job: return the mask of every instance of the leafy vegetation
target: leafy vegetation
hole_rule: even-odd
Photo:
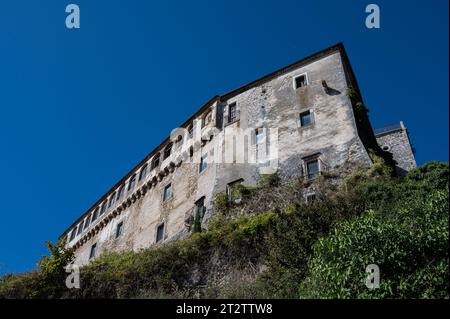
[[[448,274],[448,164],[432,162],[411,171],[402,179],[392,177],[381,160],[376,169],[357,168],[350,174],[337,172],[321,176],[313,185],[301,179],[290,183],[282,183],[276,175],[266,177],[255,187],[238,186],[236,196],[243,198],[239,203],[230,201],[226,194],[218,194],[214,203],[216,213],[206,229],[194,232],[189,238],[158,247],[140,251],[104,254],[81,269],[81,288],[68,290],[64,284],[65,272],[62,267],[73,259],[73,252],[64,250],[62,243],[48,246],[52,256],[42,258],[39,270],[22,274],[8,275],[0,278],[0,298],[416,298],[448,298],[449,279]],[[380,289],[368,289],[365,284],[366,266],[373,263],[380,267],[381,275]],[[304,199],[305,189],[315,187],[317,200],[306,204]]]

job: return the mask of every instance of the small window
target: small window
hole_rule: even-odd
[[[311,194],[306,195],[306,201],[307,203],[311,203],[315,201],[316,199],[316,195],[315,193],[311,193]]]
[[[199,171],[200,173],[207,169],[207,154],[206,154],[201,157]]]
[[[118,202],[121,198],[123,194],[125,187],[125,185],[122,185],[117,193],[117,200]]]
[[[116,198],[116,194],[115,192],[110,196],[109,200],[108,207],[111,207],[114,203]]]
[[[134,189],[136,181],[136,174],[134,174],[131,178],[129,182],[128,191],[130,191]]]
[[[80,235],[82,233],[84,221],[83,221],[79,224],[78,229],[77,235]]]
[[[97,244],[98,243],[96,243],[92,245],[91,248],[89,258],[90,259],[94,258],[96,256]]]
[[[160,153],[156,154],[152,160],[151,167],[152,170],[159,166],[160,162]]]
[[[164,189],[163,200],[166,201],[172,198],[172,188],[171,184],[167,184],[169,185],[166,185]]]
[[[143,178],[144,180],[147,174],[147,171],[148,165],[146,164],[142,167],[139,177],[139,181],[143,180]]]
[[[255,130],[256,142],[256,144],[259,144],[264,142],[265,140],[265,132],[264,128],[259,128]]]
[[[192,146],[189,148],[189,156],[191,159],[194,155],[194,150]]]
[[[306,162],[306,167],[307,175],[308,179],[313,179],[318,175],[319,171],[319,163],[318,159],[314,159],[316,160],[313,160]]]
[[[229,109],[228,120],[229,123],[235,122],[237,119],[237,107],[236,103],[233,103],[229,105]]]
[[[298,76],[294,78],[294,84],[296,89],[303,87],[307,85],[307,81],[306,74],[304,74],[299,76]]]
[[[70,236],[70,240],[68,241],[71,241],[75,238],[76,234],[77,228],[75,227],[72,232]]]
[[[84,228],[85,229],[87,229],[90,224],[91,220],[91,215],[90,215],[85,219]]]
[[[101,207],[100,212],[100,216],[104,214],[106,210],[107,206],[107,204],[108,203],[104,202]]]
[[[303,127],[308,126],[312,124],[313,124],[313,116],[311,112],[312,111],[306,111],[300,114],[300,126]]]
[[[94,212],[92,216],[92,222],[96,220],[98,216],[99,208],[97,207]]]
[[[195,202],[197,212],[198,212],[200,219],[204,219],[203,218],[206,212],[205,201],[205,197],[203,197],[198,200],[198,201]]]
[[[118,238],[122,235],[123,231],[123,222],[121,222],[117,225],[116,232],[116,238]]]
[[[156,240],[157,243],[163,240],[164,238],[164,223],[162,224],[157,227]]]
[[[166,147],[164,150],[164,159],[168,159],[166,158],[170,157],[172,149],[172,147],[173,143],[171,141]]]

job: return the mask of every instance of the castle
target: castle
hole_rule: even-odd
[[[198,216],[204,226],[213,213],[212,202],[216,194],[230,191],[235,184],[254,185],[262,175],[277,172],[284,179],[302,177],[313,180],[320,174],[348,162],[372,165],[371,153],[381,156],[394,165],[398,174],[402,175],[416,165],[413,152],[406,129],[402,122],[374,131],[369,121],[356,80],[343,45],[337,44],[265,76],[223,95],[213,97],[180,126],[71,225],[62,235],[67,241],[67,246],[75,249],[75,264],[84,265],[104,251],[137,250],[185,237],[192,231],[194,218]],[[315,196],[309,193],[304,196]]]

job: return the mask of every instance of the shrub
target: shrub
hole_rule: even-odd
[[[300,287],[300,296],[307,298],[448,298],[448,234],[448,189],[433,192],[423,199],[403,203],[403,208],[391,213],[386,212],[381,216],[372,211],[360,217],[339,224],[331,235],[321,239],[314,245],[314,250],[309,266],[311,273]],[[366,276],[365,267],[370,264],[376,264],[380,267],[381,277],[380,289],[368,289],[364,284]]]

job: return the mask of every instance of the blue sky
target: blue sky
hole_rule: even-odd
[[[301,1],[229,1],[136,1],[91,0],[45,1],[3,0],[0,5],[0,182],[0,273],[30,270],[46,251],[44,243],[46,239],[54,240],[81,214],[191,114],[214,95],[224,93],[286,65],[341,41],[345,45],[366,103],[373,126],[377,127],[403,120],[410,131],[419,164],[432,160],[448,161],[449,106],[448,83],[448,0],[410,1]],[[65,6],[73,1],[81,8],[81,29],[68,31],[65,26]],[[365,28],[365,5],[376,2],[381,8],[381,29]]]

